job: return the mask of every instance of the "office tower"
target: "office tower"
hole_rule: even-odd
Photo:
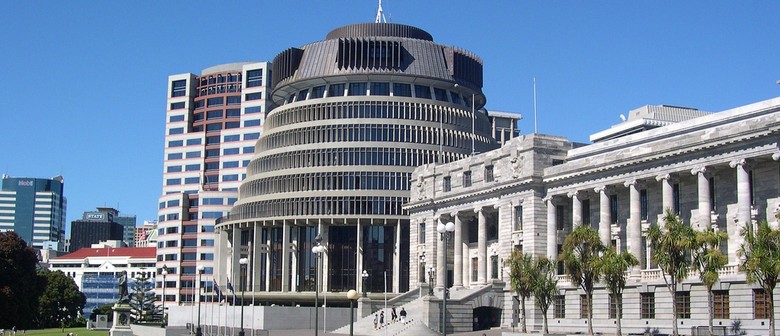
[[[122,239],[127,247],[131,247],[135,246],[135,235],[136,229],[137,217],[134,215],[124,216],[118,215],[114,217],[114,221],[118,223],[123,226],[123,237]]]
[[[134,247],[146,247],[148,244],[148,240],[151,235],[156,229],[157,221],[144,221],[144,224],[141,226],[135,227],[134,240]]]
[[[210,285],[213,271],[214,220],[227,214],[238,197],[238,188],[245,175],[246,168],[254,154],[256,141],[260,135],[268,103],[266,91],[270,86],[269,63],[232,63],[205,68],[200,74],[183,74],[168,76],[166,124],[162,194],[159,200],[157,235],[157,274],[161,274],[164,265],[167,269],[169,281],[177,284],[165,294],[168,300],[177,302],[194,300],[196,272],[200,265],[204,268],[203,281]],[[158,295],[163,284],[157,283]]]
[[[124,226],[114,220],[118,217],[119,211],[113,208],[99,207],[94,211],[84,212],[81,220],[76,220],[71,223],[70,244],[70,252],[74,252],[81,248],[88,248],[93,244],[103,241],[120,241],[124,242]]]
[[[55,242],[62,243],[64,239],[66,208],[66,199],[63,194],[64,186],[64,180],[62,176],[57,176],[51,179],[2,176],[2,190],[0,190],[0,232],[9,231],[15,231],[29,244],[36,248],[42,248],[45,242]],[[59,243],[59,249],[64,248]]]
[[[322,277],[319,281],[324,291],[333,292],[354,289],[376,293],[385,291],[399,293],[409,290],[409,216],[401,207],[409,201],[410,188],[425,188],[425,182],[412,180],[411,174],[415,167],[436,162],[449,162],[497,148],[490,119],[483,109],[486,99],[482,91],[482,62],[476,55],[459,48],[435,43],[431,35],[419,28],[393,23],[350,24],[331,31],[324,40],[281,52],[273,61],[273,109],[267,116],[263,134],[257,143],[258,153],[249,165],[247,178],[241,185],[239,199],[228,216],[217,223],[217,270],[219,285],[224,286],[229,282],[265,302],[289,302],[289,296],[277,296],[275,292],[294,292],[296,302],[314,302],[315,276],[315,237],[320,236],[327,252],[321,255]],[[248,271],[240,271],[239,258],[249,258]],[[368,275],[363,286],[363,271]]]

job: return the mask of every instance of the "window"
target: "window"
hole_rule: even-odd
[[[184,131],[182,127],[177,127],[179,128],[171,128],[169,131],[169,135],[179,134],[183,134],[183,130]]]
[[[393,95],[396,96],[410,97],[412,96],[411,91],[411,86],[410,84],[400,83],[394,83],[393,86]]]
[[[308,89],[304,89],[304,90],[299,91],[297,96],[296,101],[301,101],[306,100],[306,98],[308,94]]]
[[[236,174],[231,174],[229,175],[225,175],[222,177],[222,181],[224,182],[233,181],[238,181],[238,175]]]
[[[358,82],[356,83],[349,83],[349,87],[348,94],[350,96],[363,96],[367,94],[367,83],[365,82]]]
[[[241,103],[241,97],[239,96],[228,96],[226,100],[227,101],[227,105],[240,105]]]
[[[199,158],[201,156],[201,152],[199,151],[191,151],[186,153],[186,158]]]
[[[214,246],[214,240],[212,239],[205,239],[201,240],[201,246]]]
[[[557,230],[564,230],[564,207],[561,205],[557,205],[555,206],[556,212],[556,226]]]
[[[499,268],[498,261],[498,257],[497,255],[493,255],[490,257],[491,261],[491,279],[498,279]]]
[[[223,142],[229,142],[240,141],[240,135],[236,134],[237,135],[225,135],[224,138]]]
[[[583,294],[581,295],[580,296],[580,318],[588,318],[589,313],[590,301],[587,296],[587,295]]]
[[[345,84],[341,83],[343,84],[332,84],[329,86],[328,93],[328,97],[334,97],[343,96],[344,92]]]
[[[250,70],[246,72],[247,80],[246,88],[255,87],[262,86],[263,73],[263,69],[257,69],[255,70]]]
[[[223,168],[236,168],[239,166],[238,161],[228,161],[223,163]]]
[[[640,293],[640,317],[643,319],[655,319],[655,298],[654,293]]]
[[[261,125],[261,121],[260,119],[257,119],[253,120],[245,120],[244,123],[244,127],[260,126]]]
[[[523,205],[519,205],[514,207],[514,230],[517,231],[523,230]]]
[[[487,165],[489,166],[485,166],[485,181],[488,182],[493,182],[494,180],[494,173],[493,175],[494,170],[494,166],[492,165]]]
[[[690,292],[688,291],[675,292],[676,300],[676,309],[678,317],[679,318],[687,319],[690,318]]]
[[[325,90],[325,86],[324,85],[322,86],[318,86],[311,89],[311,94],[310,92],[309,99],[323,98]]]
[[[680,185],[678,184],[673,184],[673,205],[674,209],[672,209],[674,213],[679,214],[680,214]]]
[[[256,93],[247,93],[245,96],[245,100],[247,101],[258,100],[262,99],[262,93],[260,92]]]
[[[216,97],[212,98],[208,98],[206,103],[207,107],[220,106],[224,105],[224,98],[222,97]]]
[[[260,134],[258,133],[248,133],[244,135],[244,140],[253,140],[258,139]]]
[[[188,145],[186,146],[195,145],[200,145],[202,141],[201,140],[200,138],[195,138],[197,139],[188,139],[186,143]]]
[[[451,191],[451,177],[449,176],[445,176],[443,179],[443,191],[446,192]]]
[[[389,83],[383,82],[385,83],[379,82],[373,82],[371,83],[371,87],[370,94],[373,96],[389,96],[390,92],[390,88]]]
[[[561,319],[565,318],[565,295],[557,295],[554,299],[554,318],[559,319]]]
[[[200,178],[198,177],[187,177],[189,178],[185,178],[184,183],[187,184],[199,184],[200,182]]]
[[[471,175],[471,171],[465,171],[463,174],[463,187],[470,187],[472,184]]]
[[[200,260],[214,260],[214,254],[212,253],[201,253],[200,256]]]
[[[618,315],[619,308],[618,306],[619,302],[622,306],[622,297],[618,297],[611,294],[609,294],[609,318],[612,319],[616,319]],[[622,312],[620,313],[621,317],[622,317]]]
[[[421,222],[418,226],[418,243],[422,244],[425,243],[425,222]]]
[[[239,154],[240,149],[238,148],[225,148],[223,151],[223,155],[230,155]]]
[[[183,141],[181,140],[175,140],[173,141],[169,141],[168,143],[168,147],[179,147],[183,146]]]
[[[204,106],[204,100],[197,100],[196,102],[195,100],[194,108],[196,109],[203,108]]]
[[[710,202],[713,212],[717,209],[717,205],[716,200],[717,202],[716,195],[715,178],[710,176],[709,180],[709,184]]]
[[[617,195],[610,195],[610,199],[609,197],[610,203],[610,220],[612,224],[617,224],[618,220],[618,199]]]
[[[434,91],[435,99],[439,101],[448,101],[447,97],[447,93],[446,90],[438,88],[434,88]]]
[[[640,217],[643,221],[648,219],[648,196],[647,191],[646,189],[642,189],[641,191],[640,189],[640,208],[641,212]]]
[[[245,146],[247,147],[243,147],[243,152],[244,154],[253,153],[255,152],[255,150],[254,146]]]
[[[472,281],[474,282],[478,280],[478,258],[474,257],[476,258],[472,258],[471,268],[472,270]]]
[[[223,114],[223,111],[221,110],[214,110],[210,111],[207,111],[206,114],[206,118],[207,120],[218,119],[222,118]]]
[[[431,97],[430,87],[426,86],[419,85],[415,85],[415,97],[420,98],[430,99]]]
[[[773,302],[767,293],[762,289],[754,289],[753,292],[754,319],[770,319],[770,306]]]
[[[729,290],[713,290],[713,318],[720,319],[730,319],[729,304]]]
[[[185,108],[185,103],[183,102],[179,102],[175,103],[171,103],[170,106],[170,110],[182,109]]]
[[[240,109],[236,108],[232,108],[234,109],[227,109],[225,115],[228,118],[235,118],[240,117]]]
[[[196,171],[200,170],[200,164],[189,164],[185,166],[185,171]]]
[[[248,107],[244,108],[244,113],[247,114],[258,113],[262,112],[262,107],[260,106],[254,106],[252,107]]]
[[[171,178],[166,180],[166,185],[180,185],[181,183],[181,179],[179,178]]]
[[[450,92],[451,98],[452,103],[454,104],[461,105],[462,103],[461,98],[459,94],[455,92]]]
[[[186,80],[177,80],[172,82],[171,97],[176,97],[185,96],[186,92]]]
[[[184,115],[174,115],[169,118],[169,122],[175,122],[184,121],[185,118]]]
[[[168,160],[182,159],[182,153],[169,153],[167,157]]]
[[[220,123],[212,123],[214,124],[210,124],[206,125],[206,131],[209,132],[218,131],[222,129],[222,124]]]
[[[202,204],[205,205],[223,205],[224,203],[224,199],[222,198],[203,198],[202,200]]]
[[[585,225],[590,225],[591,223],[591,218],[590,220],[591,213],[590,204],[590,200],[586,199],[587,200],[582,200],[581,207],[581,216],[582,224]]]

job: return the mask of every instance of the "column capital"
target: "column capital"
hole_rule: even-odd
[[[780,152],[776,153],[775,152],[772,156],[772,159],[775,161],[780,161]]]
[[[692,175],[705,174],[709,171],[708,170],[706,166],[702,166],[700,167],[694,168],[690,171]]]
[[[748,161],[746,159],[742,158],[743,159],[736,159],[729,162],[729,166],[732,168],[737,168],[737,166],[741,166],[745,167],[749,165]]]
[[[664,180],[669,180],[671,179],[671,175],[667,173],[668,174],[662,174],[655,177],[656,181],[660,182]]]
[[[454,212],[450,212],[450,216],[453,218],[456,218],[459,214],[459,212],[457,211],[452,211]]]
[[[594,192],[599,193],[604,193],[606,194],[609,190],[609,186],[605,185],[601,186],[600,186],[593,188]]]
[[[483,207],[479,206],[481,207],[475,207],[473,210],[473,212],[478,214],[483,211]]]
[[[546,203],[554,203],[554,195],[549,195],[542,198],[542,201]]]
[[[627,187],[632,187],[632,186],[636,187],[638,183],[639,182],[635,179],[631,179],[624,182],[624,186]]]
[[[571,198],[579,197],[579,190],[577,190],[567,193],[567,195],[570,199]]]

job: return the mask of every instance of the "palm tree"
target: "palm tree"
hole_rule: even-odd
[[[721,252],[720,248],[721,242],[728,238],[726,232],[713,230],[711,227],[703,231],[696,232],[695,237],[695,243],[693,251],[693,263],[699,273],[699,277],[707,291],[708,314],[709,320],[708,328],[710,336],[713,336],[713,307],[712,288],[719,278],[719,270],[728,263],[728,257]]]
[[[554,274],[554,263],[545,257],[541,257],[536,260],[534,270],[532,274],[533,284],[533,291],[535,302],[543,314],[543,334],[549,334],[547,313],[551,304],[558,293],[557,283],[557,279]]]
[[[744,241],[737,254],[742,258],[740,269],[746,273],[746,277],[749,284],[758,283],[768,297],[770,305],[769,317],[770,321],[769,326],[769,336],[775,336],[775,326],[773,293],[777,283],[780,278],[780,229],[772,229],[766,221],[762,221],[755,230],[749,223],[740,231]],[[780,211],[776,216],[780,217]]]
[[[664,226],[662,230],[658,225],[652,225],[648,231],[648,236],[653,253],[652,259],[662,271],[662,277],[671,296],[673,312],[673,335],[678,336],[677,319],[678,314],[676,303],[677,284],[683,281],[687,276],[691,262],[688,256],[695,242],[695,237],[694,230],[689,226],[683,223],[681,219],[674,214],[671,210],[667,209],[664,216]]]
[[[622,336],[621,324],[622,310],[622,294],[626,284],[626,274],[630,269],[638,264],[637,258],[629,252],[625,251],[618,253],[609,248],[598,261],[599,267],[602,273],[603,280],[611,295],[616,301],[616,336]]]
[[[586,225],[580,225],[575,228],[567,237],[564,242],[559,260],[564,261],[565,267],[571,278],[571,282],[582,289],[586,295],[588,306],[588,317],[587,315],[588,335],[593,335],[592,320],[593,311],[592,298],[594,284],[598,281],[601,273],[597,261],[605,248],[600,239],[598,232],[591,227]]]
[[[506,262],[506,264],[509,269],[510,283],[512,290],[520,297],[522,317],[522,327],[521,329],[523,333],[527,333],[526,322],[526,311],[525,300],[533,293],[533,283],[532,274],[534,271],[535,267],[532,256],[529,254],[523,254],[521,251],[513,250],[511,256]]]

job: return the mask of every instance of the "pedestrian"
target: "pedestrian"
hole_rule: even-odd
[[[384,325],[384,311],[382,311],[380,312],[379,321],[380,327],[383,327]]]
[[[373,322],[374,324],[374,328],[377,329],[378,319],[378,314],[375,313]]]
[[[396,312],[396,307],[394,306],[392,306],[391,313],[391,322],[396,322],[398,316]]]
[[[406,319],[407,313],[405,310],[406,309],[402,307],[399,314],[400,314],[400,316],[401,322],[405,324],[406,323]]]

